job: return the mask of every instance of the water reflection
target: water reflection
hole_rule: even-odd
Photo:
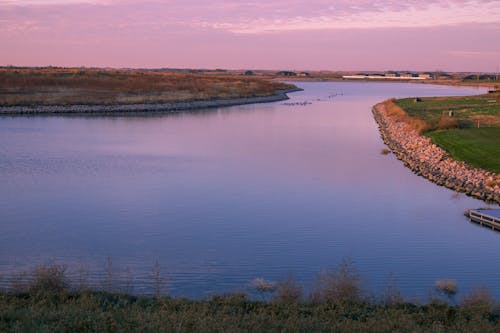
[[[396,274],[405,293],[423,295],[438,278],[455,278],[462,288],[479,284],[489,285],[498,296],[500,289],[495,285],[500,273],[499,264],[474,254],[500,251],[498,235],[469,226],[462,213],[467,208],[480,206],[482,202],[463,196],[455,197],[452,192],[416,176],[391,155],[381,155],[382,142],[371,113],[371,105],[389,97],[469,94],[479,92],[475,89],[412,84],[374,83],[299,83],[306,91],[290,94],[291,102],[312,101],[300,107],[281,103],[263,104],[181,113],[156,113],[152,115],[86,115],[0,118],[0,227],[0,265],[3,271],[25,267],[47,260],[63,261],[76,266],[83,260],[99,272],[109,255],[117,267],[129,267],[138,276],[146,276],[157,259],[168,274],[171,294],[199,297],[211,292],[225,292],[242,288],[258,276],[274,281],[291,273],[306,284],[322,269],[334,266],[344,257],[353,258],[370,289],[377,290],[384,286],[389,272]],[[327,98],[340,91],[335,98]]]

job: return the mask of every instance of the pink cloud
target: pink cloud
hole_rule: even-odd
[[[418,27],[468,23],[489,23],[500,22],[500,1],[450,1],[442,0],[420,1],[374,1],[360,0],[355,2],[344,0],[335,1],[313,0],[307,2],[294,0],[284,1],[235,1],[231,2],[216,0],[208,2],[191,0],[177,1],[149,1],[145,2],[123,1],[75,0],[71,1],[49,0],[33,0],[17,2],[15,6],[8,0],[0,3],[4,19],[11,21],[28,20],[39,20],[41,24],[52,24],[57,25],[57,21],[72,16],[79,15],[74,23],[79,24],[82,18],[92,17],[92,23],[100,25],[104,22],[118,23],[122,25],[179,25],[199,29],[211,28],[239,33],[259,33],[271,31],[296,30],[311,30],[357,28],[398,27]]]
[[[371,0],[349,1],[312,0],[307,2],[295,0],[283,1],[230,1],[214,0],[210,2],[190,0],[178,1],[58,0],[30,0],[18,1],[0,0],[0,41],[4,46],[0,51],[0,64],[49,64],[160,67],[262,67],[340,68],[359,68],[366,65],[389,68],[396,65],[425,67],[440,62],[456,69],[497,67],[499,46],[493,42],[500,31],[500,1],[439,0],[425,1],[412,0],[408,1]],[[451,51],[476,52],[479,62],[472,64],[466,63],[470,58]],[[476,34],[466,46],[471,49],[464,49],[463,42],[472,31]],[[417,59],[411,52],[404,52],[403,48],[425,57]],[[393,56],[395,54],[410,60],[404,61]],[[362,59],[367,52],[371,54],[370,59]],[[448,61],[456,58],[456,64]],[[371,48],[359,47],[368,44]]]

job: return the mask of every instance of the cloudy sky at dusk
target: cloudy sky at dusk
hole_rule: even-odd
[[[465,71],[495,71],[500,61],[500,0],[431,0],[427,1],[361,0],[315,0],[303,1],[291,0],[245,1],[149,0],[143,1],[121,0],[0,0],[0,65],[34,65],[144,67],[297,69],[310,70],[327,69],[331,70],[368,69],[378,70],[395,69]]]

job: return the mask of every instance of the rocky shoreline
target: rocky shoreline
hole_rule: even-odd
[[[242,98],[226,99],[203,100],[187,101],[181,102],[142,104],[111,104],[89,105],[45,105],[23,106],[0,106],[0,115],[14,115],[25,114],[29,115],[38,114],[78,114],[95,113],[140,112],[170,112],[191,110],[207,108],[212,108],[232,106],[259,103],[265,103],[288,100],[287,94],[293,92],[300,91],[303,89],[297,88],[291,89],[279,90],[273,95]]]
[[[421,135],[408,124],[395,118],[387,112],[387,105],[392,101],[385,101],[374,106],[372,111],[375,119],[379,126],[380,132],[385,144],[389,147],[396,157],[414,172],[437,184],[491,203],[500,204],[500,175],[486,170],[471,167],[465,163],[451,158],[445,150],[436,145],[427,137]]]

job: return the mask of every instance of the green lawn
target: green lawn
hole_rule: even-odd
[[[424,133],[456,159],[464,161],[474,166],[500,173],[500,105],[498,92],[474,96],[442,97],[433,97],[421,98],[417,102],[414,97],[396,100],[396,104],[404,110],[409,116],[425,120],[428,129]],[[478,120],[481,128],[477,128]],[[451,116],[450,111],[454,112]]]
[[[500,173],[500,127],[489,127],[491,128],[469,129],[459,129],[428,132],[427,135],[437,144],[445,149],[456,159],[465,161],[472,165],[499,173]]]
[[[427,122],[431,130],[438,129],[439,122],[442,117],[448,115],[448,111],[453,111],[454,115],[459,127],[464,128],[474,127],[479,117],[483,126],[500,126],[500,103],[496,101],[499,93],[493,93],[474,96],[446,97],[437,97],[421,98],[421,102],[415,102],[415,98],[397,99],[396,104],[406,111],[410,116],[420,118]]]

